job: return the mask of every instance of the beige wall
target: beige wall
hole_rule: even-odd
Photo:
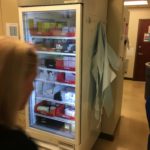
[[[2,8],[1,4],[1,0],[0,2],[0,35],[4,34],[3,33],[2,22],[2,13],[1,6]]]
[[[18,23],[18,15],[17,0],[0,0],[0,35],[6,35],[6,23]],[[24,110],[20,112],[19,112],[18,116],[17,123],[18,124],[22,127],[25,128],[25,114]]]
[[[108,18],[107,23],[107,33],[108,41],[112,47],[116,52],[120,54],[121,53],[120,44],[121,40],[122,26],[123,25],[122,22],[123,18],[121,17],[123,17],[122,12],[123,14],[123,7],[122,9],[123,3],[122,5],[122,0],[121,1],[119,0],[112,0],[110,1],[109,2],[109,6],[107,20]]]
[[[1,27],[0,32],[0,34],[4,35],[6,34],[6,30],[5,26],[6,28],[6,23],[18,23],[18,13],[17,4],[17,0],[0,0],[0,6],[1,4],[0,11],[0,16],[1,14],[0,19],[0,29]]]
[[[122,39],[123,33],[123,0],[109,0],[108,3],[107,29],[107,35],[108,41],[111,46],[116,52],[121,58],[124,50],[122,46],[123,38]],[[113,136],[119,120],[121,115],[122,98],[123,86],[123,73],[121,68],[120,72],[117,73],[117,77],[113,83],[112,84],[113,100],[114,105],[113,110],[110,116],[107,116],[105,112],[104,113],[102,120],[102,132]],[[118,89],[119,86],[119,91]]]
[[[132,78],[133,78],[134,68],[135,57],[136,47],[137,34],[138,30],[138,23],[139,19],[150,19],[150,8],[137,8],[135,9],[129,9],[130,14],[129,25],[129,34],[128,32],[129,37],[130,47],[127,51],[127,58],[129,61],[127,75],[126,73],[125,77]]]

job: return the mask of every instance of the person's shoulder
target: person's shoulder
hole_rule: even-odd
[[[4,146],[6,150],[9,149],[7,150],[12,149],[18,149],[25,150],[29,149],[32,150],[36,150],[38,149],[37,146],[32,139],[28,136],[27,136],[23,130],[17,128],[13,129],[8,128],[3,126],[0,126],[0,145],[3,147]]]

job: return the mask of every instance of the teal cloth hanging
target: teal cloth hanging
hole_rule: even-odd
[[[97,40],[95,47],[96,47],[95,53],[92,59],[92,74],[96,84],[95,106],[95,117],[98,121],[100,118],[100,111],[103,106],[107,114],[109,117],[113,109],[113,100],[111,83],[113,82],[117,75],[116,72],[120,70],[121,66],[121,60],[117,55],[113,49],[111,47],[107,41],[105,25],[101,23],[98,26],[97,35],[98,35],[96,40]]]

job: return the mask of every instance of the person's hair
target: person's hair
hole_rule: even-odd
[[[34,49],[31,45],[19,40],[13,39],[9,37],[0,37],[0,123],[10,126],[14,125],[15,123],[15,119],[18,108],[21,103],[22,98],[22,94],[23,84],[26,78],[34,71],[36,71],[37,59],[37,57],[34,51]]]

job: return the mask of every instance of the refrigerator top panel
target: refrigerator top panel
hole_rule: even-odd
[[[83,3],[83,0],[17,0],[17,3],[19,7],[32,6],[43,6],[54,5],[69,4]]]

